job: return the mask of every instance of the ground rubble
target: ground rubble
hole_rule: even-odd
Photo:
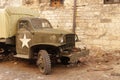
[[[34,64],[30,64],[28,60],[20,59],[15,59],[11,61],[6,61],[0,62],[0,80],[120,80],[120,53],[118,52],[116,52],[116,54],[111,53],[107,53],[101,56],[102,57],[93,56],[89,56],[85,58],[81,59],[81,64],[80,62],[77,66],[76,64],[68,67],[65,66],[60,64],[56,64],[56,65],[52,67],[52,73],[49,75],[45,75],[41,74],[36,65]]]

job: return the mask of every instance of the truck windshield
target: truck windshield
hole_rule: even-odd
[[[45,19],[42,19],[36,18],[31,20],[33,27],[33,28],[38,30],[44,28],[52,28],[50,23],[48,23],[50,22]]]

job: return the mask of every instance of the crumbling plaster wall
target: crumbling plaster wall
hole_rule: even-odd
[[[8,6],[22,6],[22,0],[0,0],[0,9],[3,8],[7,7]]]
[[[77,42],[77,46],[84,45],[91,49],[96,49],[98,48],[104,50],[119,50],[120,48],[120,4],[104,4],[103,0],[77,0],[77,5],[76,22],[77,26],[76,28],[76,32],[78,35],[81,42]],[[52,24],[55,28],[59,28],[63,29],[70,30],[72,29],[73,21],[73,8],[74,0],[65,0],[64,5],[63,7],[57,8],[50,8],[46,7],[46,8],[42,5],[41,4],[40,17],[43,17],[49,19]]]
[[[77,12],[77,30],[76,28],[77,34],[78,34],[80,39],[84,42],[84,44],[88,45],[90,48],[94,47],[98,47],[105,50],[119,50],[120,48],[120,19],[119,14],[120,16],[120,4],[104,4],[103,1],[105,0],[78,0],[77,7],[78,5]]]

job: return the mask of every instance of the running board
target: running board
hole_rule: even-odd
[[[13,56],[19,58],[29,59],[29,57],[30,56],[21,54],[17,54]]]

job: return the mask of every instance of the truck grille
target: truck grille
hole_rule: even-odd
[[[70,46],[74,47],[75,45],[75,34],[67,34],[66,37],[66,42],[67,46],[69,46],[70,48]]]

